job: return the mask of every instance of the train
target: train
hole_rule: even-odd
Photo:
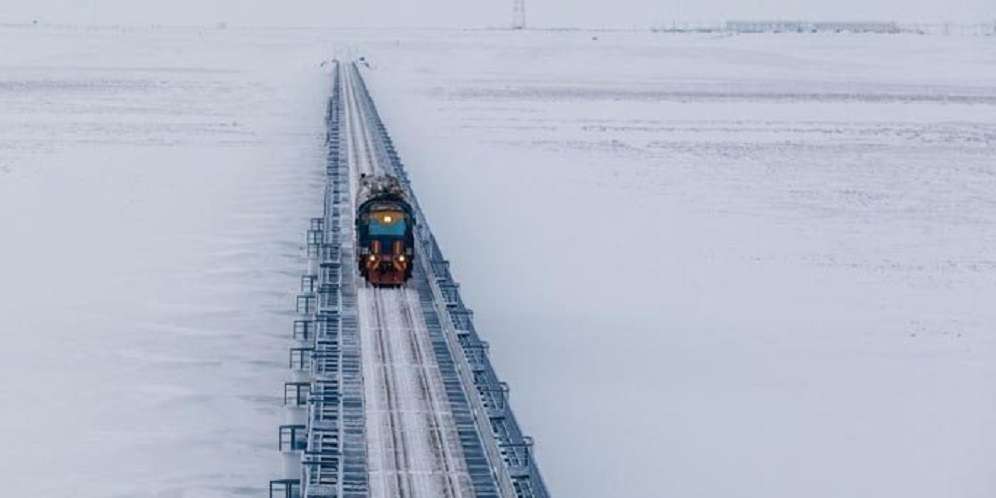
[[[404,285],[412,276],[414,257],[414,238],[415,216],[402,185],[397,178],[389,175],[364,175],[360,177],[355,218],[356,252],[359,271],[366,281],[377,287],[396,287]]]

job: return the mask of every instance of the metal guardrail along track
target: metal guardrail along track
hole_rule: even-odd
[[[370,324],[362,324],[357,295],[364,283],[358,278],[354,259],[352,178],[357,149],[367,155],[364,168],[398,177],[407,192],[417,218],[415,273],[407,286],[417,304],[407,303],[405,320],[420,362],[432,363],[432,372],[438,371],[445,396],[430,399],[431,412],[444,411],[451,416],[459,442],[460,469],[475,497],[544,498],[549,496],[532,455],[532,440],[523,434],[508,404],[508,386],[500,381],[488,357],[488,347],[474,328],[472,311],[463,304],[457,284],[419,205],[410,181],[356,65],[333,62],[332,90],[326,117],[328,146],[323,216],[312,220],[307,236],[308,270],[302,278],[289,360],[294,380],[285,384],[286,423],[280,427],[278,442],[285,464],[284,478],[270,482],[270,497],[363,498],[385,491],[371,484],[366,419],[369,400],[364,400],[364,367],[361,354],[362,336]],[[466,496],[459,486],[448,488],[447,494]],[[400,496],[415,489],[410,485],[393,490]],[[439,450],[443,452],[443,431],[436,435]],[[414,325],[416,313],[424,327]],[[429,337],[415,337],[415,329]],[[422,340],[430,349],[419,349]]]

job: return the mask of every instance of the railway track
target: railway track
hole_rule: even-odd
[[[435,359],[425,353],[428,337],[421,312],[412,311],[411,300],[417,297],[411,289],[377,289],[359,281],[358,295],[367,411],[368,447],[371,497],[414,497],[459,498],[473,495],[448,406],[439,400],[445,396]],[[361,174],[374,175],[388,172],[383,147],[376,142],[369,125],[372,120],[352,70],[344,79],[349,143],[349,158],[354,180]]]
[[[499,381],[487,357],[487,345],[480,340],[428,225],[356,65],[333,62],[333,91],[327,115],[329,148],[324,216],[313,220],[308,236],[309,263],[298,301],[299,319],[295,321],[296,347],[290,351],[296,381],[285,384],[285,401],[294,422],[281,426],[280,448],[284,453],[286,478],[270,482],[271,497],[418,498],[545,498],[549,496],[530,455],[531,440],[522,434],[507,405],[507,387]],[[399,288],[371,287],[356,271],[353,219],[360,175],[387,175],[399,178],[414,206],[417,221],[415,258],[412,279]],[[300,462],[299,470],[288,464],[296,456]]]
[[[440,399],[443,395],[442,381],[435,363],[425,352],[427,339],[424,327],[419,325],[420,317],[413,310],[412,302],[418,296],[409,289],[384,289],[367,287],[360,290],[360,303],[367,308],[361,315],[361,329],[364,333],[364,348],[368,351],[365,363],[367,384],[368,446],[370,458],[371,496],[461,498],[473,496],[451,414]],[[364,317],[369,320],[368,325],[362,325]]]

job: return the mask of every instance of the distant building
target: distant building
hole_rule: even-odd
[[[790,32],[805,32],[813,30],[812,23],[801,21],[727,21],[725,24],[726,30],[739,33],[767,33]]]
[[[865,33],[896,33],[900,32],[899,26],[893,22],[820,22],[798,21],[726,21],[725,26],[726,31],[741,33],[771,33],[794,32],[800,33],[809,32],[836,32]]]
[[[676,33],[712,33],[721,32],[725,30],[724,24],[719,22],[683,21],[674,21],[669,25],[664,25],[651,28],[651,31],[657,32]]]
[[[813,24],[815,31],[824,32],[840,32],[863,33],[899,33],[900,31],[898,24],[894,22],[817,22]]]

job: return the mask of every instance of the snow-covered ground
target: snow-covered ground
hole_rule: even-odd
[[[996,48],[984,37],[777,35],[727,37],[614,32],[373,31],[7,28],[0,29],[0,324],[5,342],[0,351],[0,475],[7,495],[67,492],[75,496],[255,496],[279,468],[275,439],[292,308],[306,220],[319,212],[325,85],[318,63],[335,52],[369,56],[368,84],[407,164],[439,241],[450,258],[524,426],[538,440],[537,454],[547,482],[557,496],[810,497],[989,497],[996,494],[996,310],[996,71]]]
[[[0,29],[0,275],[0,479],[4,496],[159,497],[260,495],[279,467],[275,445],[295,292],[304,264],[301,250],[309,217],[321,213],[325,83],[317,69],[322,47],[288,47],[264,34],[241,37],[190,30],[125,32]]]
[[[537,440],[539,460],[552,490],[562,496],[789,497],[996,497],[996,174],[996,49],[988,39],[902,36],[684,36],[578,32],[574,33],[464,33],[441,41],[427,38],[371,50],[370,84],[458,278],[501,372],[511,384],[514,408]]]

